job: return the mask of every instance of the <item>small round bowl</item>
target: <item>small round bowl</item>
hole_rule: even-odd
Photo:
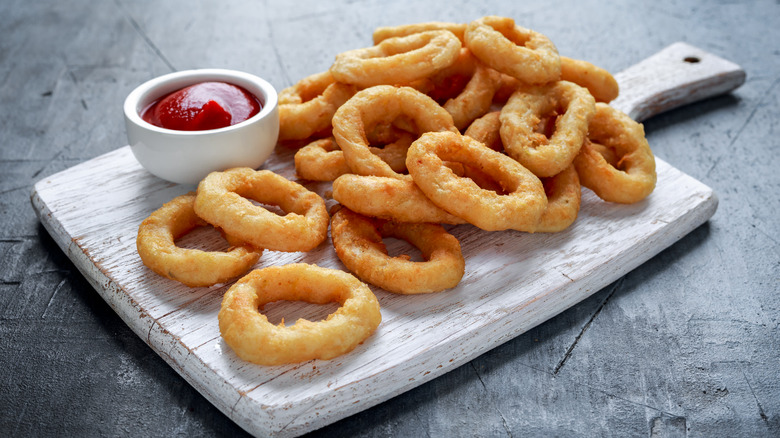
[[[273,151],[277,141],[279,129],[278,98],[276,90],[266,81],[254,75],[225,69],[199,69],[172,73],[151,80],[139,86],[129,94],[124,103],[124,113],[127,133],[132,152],[142,166],[157,177],[180,184],[196,184],[212,171],[219,171],[234,167],[259,168]],[[263,106],[260,112],[246,121],[219,129],[199,131],[179,131],[158,127],[143,120],[140,114],[148,105],[170,93],[191,85],[206,81],[221,81],[242,87],[257,97]]]

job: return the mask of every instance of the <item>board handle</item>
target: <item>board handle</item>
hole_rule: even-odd
[[[685,43],[679,42],[671,45],[652,56],[614,75],[620,87],[620,94],[610,105],[619,109],[637,121],[642,121],[668,110],[734,90],[745,82],[746,73],[739,65]]]

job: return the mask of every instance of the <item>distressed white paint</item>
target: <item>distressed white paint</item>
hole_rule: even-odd
[[[138,225],[151,212],[175,196],[195,188],[167,183],[146,173],[135,160],[127,146],[37,182],[31,200],[45,227],[94,287],[131,328],[190,383],[222,411],[248,431],[257,435],[295,436],[310,431],[367,408],[440,375],[547,320],[604,287],[663,250],[709,218],[717,208],[717,198],[709,188],[658,159],[658,186],[649,199],[634,205],[606,204],[585,188],[580,216],[570,229],[556,234],[528,234],[517,232],[485,232],[470,226],[450,227],[461,242],[466,262],[466,273],[458,288],[426,296],[401,296],[375,289],[382,308],[383,320],[376,334],[351,353],[330,361],[313,361],[290,366],[262,367],[240,361],[219,337],[216,314],[227,286],[191,289],[153,274],[141,264],[134,245]],[[673,45],[643,68],[618,75],[624,97],[615,105],[639,118],[739,86],[732,65],[687,45]],[[265,253],[256,267],[301,261],[344,270],[328,240],[310,253]],[[279,150],[264,167],[294,179],[291,151]],[[708,69],[689,69],[676,65],[693,52]],[[694,87],[696,92],[664,90],[664,83]],[[329,184],[309,184],[310,188],[326,196]],[[662,73],[674,68],[677,80],[672,81]],[[273,312],[284,314],[288,309],[279,305]],[[725,89],[719,78],[729,79]]]
[[[746,74],[737,64],[711,54],[686,43],[678,42],[616,75],[620,88],[620,95],[611,104],[615,107],[622,110],[636,120],[644,120],[656,114],[693,102],[730,91],[741,85],[745,80]]]

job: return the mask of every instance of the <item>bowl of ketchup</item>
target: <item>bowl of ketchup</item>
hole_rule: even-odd
[[[275,89],[265,80],[247,73],[222,69],[199,69],[172,73],[151,80],[139,86],[129,94],[124,103],[124,113],[128,138],[133,154],[142,166],[155,176],[175,183],[196,184],[209,173],[235,167],[259,168],[271,154],[277,142],[279,129],[278,98]]]

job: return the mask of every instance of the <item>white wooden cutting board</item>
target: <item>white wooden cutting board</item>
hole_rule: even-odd
[[[511,339],[588,297],[663,250],[710,218],[718,204],[713,190],[658,159],[658,186],[647,200],[633,205],[608,204],[584,188],[580,216],[570,229],[557,234],[529,234],[518,232],[486,232],[467,225],[450,228],[460,241],[466,261],[466,275],[455,289],[419,297],[397,295],[375,288],[384,318],[376,334],[351,353],[330,361],[312,361],[289,366],[263,367],[241,361],[219,337],[217,313],[227,286],[192,289],[154,274],[143,265],[136,252],[135,240],[139,223],[162,203],[195,188],[167,183],[147,173],[134,158],[128,146],[116,150],[39,181],[31,194],[32,203],[45,227],[79,269],[122,319],[184,378],[237,424],[255,435],[296,436],[372,406],[434,378]],[[621,97],[614,104],[639,120],[678,105],[737,88],[745,79],[739,66],[679,42],[639,65],[616,75],[621,85]],[[328,240],[311,253],[264,253],[256,267],[299,262],[344,270]],[[269,319],[323,318],[323,310],[287,302],[269,310]],[[291,151],[279,150],[264,167],[295,179]],[[326,197],[329,184],[307,185]]]

